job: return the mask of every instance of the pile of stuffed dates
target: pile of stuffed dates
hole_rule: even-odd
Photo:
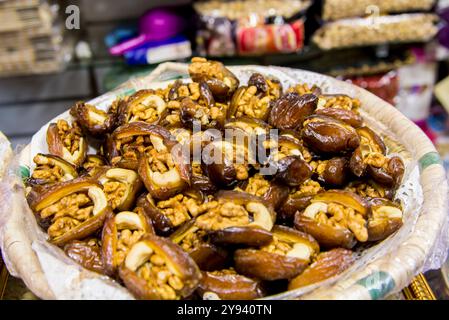
[[[72,259],[87,269],[108,276],[124,286],[138,299],[254,299],[310,285],[338,275],[350,267],[355,260],[355,249],[384,240],[402,226],[402,207],[393,198],[404,174],[404,163],[399,157],[390,155],[381,137],[365,125],[359,111],[361,101],[342,94],[325,95],[318,87],[301,84],[285,89],[277,79],[254,73],[244,85],[222,63],[194,57],[189,67],[190,81],[177,80],[165,88],[140,90],[131,95],[114,101],[106,112],[81,101],[71,108],[72,121],[60,120],[50,124],[47,131],[48,154],[34,154],[35,167],[27,182],[27,200],[39,224],[47,233],[49,242],[59,247]],[[265,157],[249,152],[249,144],[216,138],[228,130],[232,130],[247,138],[259,137],[256,149],[264,151]],[[194,149],[194,140],[201,151],[214,150],[197,158],[174,149],[180,146]],[[88,146],[99,146],[94,154],[87,154]],[[222,156],[222,161],[211,161],[211,153]],[[242,149],[246,155],[237,161],[236,156]],[[216,135],[212,139],[207,133],[212,128]]]

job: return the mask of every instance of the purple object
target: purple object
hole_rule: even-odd
[[[150,41],[159,41],[168,39],[178,34],[183,30],[185,25],[183,19],[172,11],[167,9],[152,9],[144,14],[139,21],[139,30],[140,34],[136,37],[119,44],[109,49],[110,55],[121,55],[130,50],[140,46]]]

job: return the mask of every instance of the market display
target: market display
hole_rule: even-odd
[[[138,299],[170,299],[201,298],[212,295],[221,299],[254,299],[319,282],[344,272],[357,259],[354,249],[384,240],[402,226],[402,208],[394,195],[402,180],[405,168],[401,158],[390,154],[380,135],[365,125],[359,111],[360,101],[345,95],[324,95],[319,88],[301,84],[285,89],[278,80],[254,72],[245,85],[221,63],[194,57],[189,67],[190,81],[177,80],[165,88],[140,90],[130,96],[117,99],[106,112],[86,103],[77,103],[71,110],[72,122],[60,119],[48,126],[47,137],[49,154],[34,154],[35,167],[27,181],[27,200],[39,224],[48,233],[48,241],[64,250],[69,257],[87,269],[109,276],[125,286]],[[194,153],[187,156],[179,150],[194,150],[198,141],[202,157],[195,160]],[[97,153],[87,155],[87,147],[93,140],[98,144]],[[264,150],[265,157],[253,152],[249,141],[256,141],[256,151]],[[225,138],[229,131],[244,140]]]

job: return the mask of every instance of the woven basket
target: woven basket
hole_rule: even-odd
[[[392,106],[365,90],[333,78],[309,72],[275,67],[244,66],[230,68],[244,84],[253,72],[258,72],[276,77],[287,87],[297,83],[305,83],[319,85],[325,93],[342,93],[360,99],[362,103],[362,113],[367,123],[383,136],[391,152],[399,154],[404,158],[407,168],[403,186],[399,190],[399,198],[405,203],[403,227],[395,234],[379,244],[360,252],[358,261],[343,274],[311,286],[273,296],[267,299],[380,299],[400,291],[409,284],[415,275],[426,269],[440,267],[447,251],[447,181],[439,156],[432,144],[421,130]],[[69,259],[58,249],[45,241],[45,234],[38,228],[31,211],[25,201],[20,177],[13,174],[14,168],[0,185],[0,242],[8,269],[13,275],[21,277],[32,291],[41,298],[118,299],[132,298],[127,291],[112,281],[80,267]],[[179,78],[187,78],[187,64],[164,63],[148,76],[131,80],[112,91],[89,102],[101,108],[106,108],[118,96],[127,95],[143,88],[154,88]],[[33,138],[32,143],[23,150],[19,156],[20,170],[26,174],[33,155],[39,151],[44,151],[46,125]],[[70,119],[68,111],[56,118]]]

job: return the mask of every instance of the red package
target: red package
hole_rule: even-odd
[[[252,55],[270,53],[286,53],[295,52],[301,49],[304,44],[304,23],[302,19],[299,19],[292,23],[288,24],[273,24],[253,26],[241,26],[237,28],[236,40],[239,54],[246,55]]]

